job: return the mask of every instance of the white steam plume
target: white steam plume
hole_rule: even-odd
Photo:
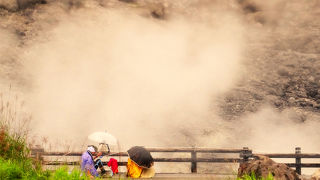
[[[32,73],[34,89],[31,100],[35,117],[35,123],[36,129],[53,136],[74,138],[82,137],[95,130],[106,130],[115,135],[126,145],[159,145],[172,142],[172,135],[168,132],[174,132],[180,127],[200,129],[206,126],[211,118],[212,111],[210,106],[214,96],[227,90],[236,78],[241,57],[242,29],[238,21],[230,16],[221,15],[221,22],[197,22],[182,18],[178,18],[167,21],[161,21],[143,18],[130,13],[95,8],[79,10],[66,17],[56,28],[46,34],[48,41],[36,44],[29,48],[25,58],[29,65],[28,72]],[[179,132],[174,143],[178,145],[191,145]]]

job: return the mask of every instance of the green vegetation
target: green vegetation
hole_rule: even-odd
[[[31,160],[20,161],[8,159],[9,160],[5,160],[1,158],[0,161],[0,179],[48,179],[49,175],[48,171],[43,171],[40,169],[35,169]]]
[[[50,180],[86,180],[90,178],[82,174],[80,170],[73,170],[69,173],[68,167],[61,167],[53,172],[42,170],[41,164],[32,158],[28,157],[29,151],[26,144],[25,140],[19,136],[10,136],[8,130],[4,127],[0,125],[0,179],[19,179]]]
[[[22,108],[23,103],[19,103],[17,97],[12,100],[5,101],[1,93],[0,94],[0,180],[12,179],[37,180],[86,180],[90,178],[82,174],[80,170],[75,170],[69,171],[67,167],[61,167],[55,171],[51,172],[47,170],[42,169],[41,163],[30,157],[30,151],[27,144],[27,139],[29,130],[28,125],[31,119],[31,116],[27,116],[23,113],[19,113],[16,109]]]
[[[241,177],[242,178],[237,178],[237,180],[274,180],[274,178],[270,172],[266,178],[262,177],[257,177],[253,171],[251,174],[252,175],[247,175],[247,174]]]
[[[27,159],[29,152],[28,147],[27,149],[26,143],[24,138],[20,136],[15,135],[17,136],[11,135],[9,134],[9,130],[4,126],[0,126],[0,157],[2,157],[4,159],[9,159],[22,160]]]
[[[90,179],[90,178],[84,175],[81,174],[83,173],[79,170],[72,170],[70,173],[67,166],[63,166],[58,169],[53,173],[51,175],[49,178],[51,180],[81,180],[85,180]]]
[[[0,179],[46,179],[49,175],[47,171],[42,171],[40,163],[39,163],[32,159],[28,157],[29,151],[24,138],[20,136],[16,135],[10,135],[9,130],[6,126],[1,125],[0,128]]]
[[[53,172],[48,171],[44,171],[40,169],[36,169],[32,168],[32,164],[29,164],[25,162],[20,162],[12,160],[8,160],[0,159],[0,179],[21,179],[25,180],[29,179],[36,180],[89,180],[90,178],[82,174],[80,170],[74,170],[70,172],[68,171],[68,167],[61,167],[55,171]]]

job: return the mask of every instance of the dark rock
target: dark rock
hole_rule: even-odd
[[[286,64],[288,65],[284,65],[291,68],[297,67],[293,64]]]
[[[279,100],[278,100],[274,102],[274,105],[278,108],[282,107],[283,105],[283,101]]]
[[[119,1],[127,3],[135,3],[137,1],[135,0],[119,0]]]
[[[40,4],[45,4],[48,2],[45,0],[0,0],[0,7],[1,7],[10,11],[15,11],[27,8],[31,6],[39,3]]]
[[[320,104],[316,104],[315,103],[314,108],[319,109],[320,109]]]
[[[271,89],[268,91],[269,95],[283,96],[284,92],[283,91],[280,87],[273,87],[275,88]]]
[[[26,33],[22,31],[16,31],[17,35],[22,36],[26,36]]]
[[[70,0],[68,1],[69,9],[77,9],[83,7],[83,2],[78,0]]]
[[[44,0],[17,0],[19,10],[20,9],[24,9],[38,3],[41,4],[46,4],[46,1]]]
[[[315,98],[318,94],[318,90],[314,89],[310,89],[312,90],[307,91],[307,96],[309,96],[313,98]]]
[[[165,5],[161,4],[157,4],[152,8],[151,13],[152,17],[159,19],[165,19],[167,12],[166,14],[166,9]]]
[[[297,99],[298,104],[300,104],[300,106],[305,107],[314,107],[316,104],[316,102],[307,98],[301,98]]]
[[[279,69],[277,73],[281,76],[289,76],[289,72],[288,71],[284,69],[280,69],[280,71]]]
[[[301,98],[306,98],[307,96],[308,98],[307,93],[304,89],[300,89],[300,91],[298,91],[297,90],[296,95]]]
[[[240,5],[245,13],[255,13],[259,11],[261,11],[260,7],[257,6],[254,2],[247,0],[238,0],[239,5]]]
[[[262,96],[258,94],[254,94],[252,95],[254,99],[259,100],[263,100],[263,96]]]

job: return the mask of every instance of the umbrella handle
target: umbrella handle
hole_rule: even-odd
[[[108,144],[106,144],[108,149],[108,155],[110,153],[110,149]]]

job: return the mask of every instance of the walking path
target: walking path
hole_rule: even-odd
[[[232,180],[236,179],[236,175],[229,175],[211,174],[180,174],[166,173],[162,173],[160,174],[156,174],[155,177],[151,178],[151,179],[156,180],[160,179],[163,180],[167,179],[180,180],[218,180]],[[121,173],[121,174],[113,176],[112,180],[113,179],[126,179],[126,175]]]

